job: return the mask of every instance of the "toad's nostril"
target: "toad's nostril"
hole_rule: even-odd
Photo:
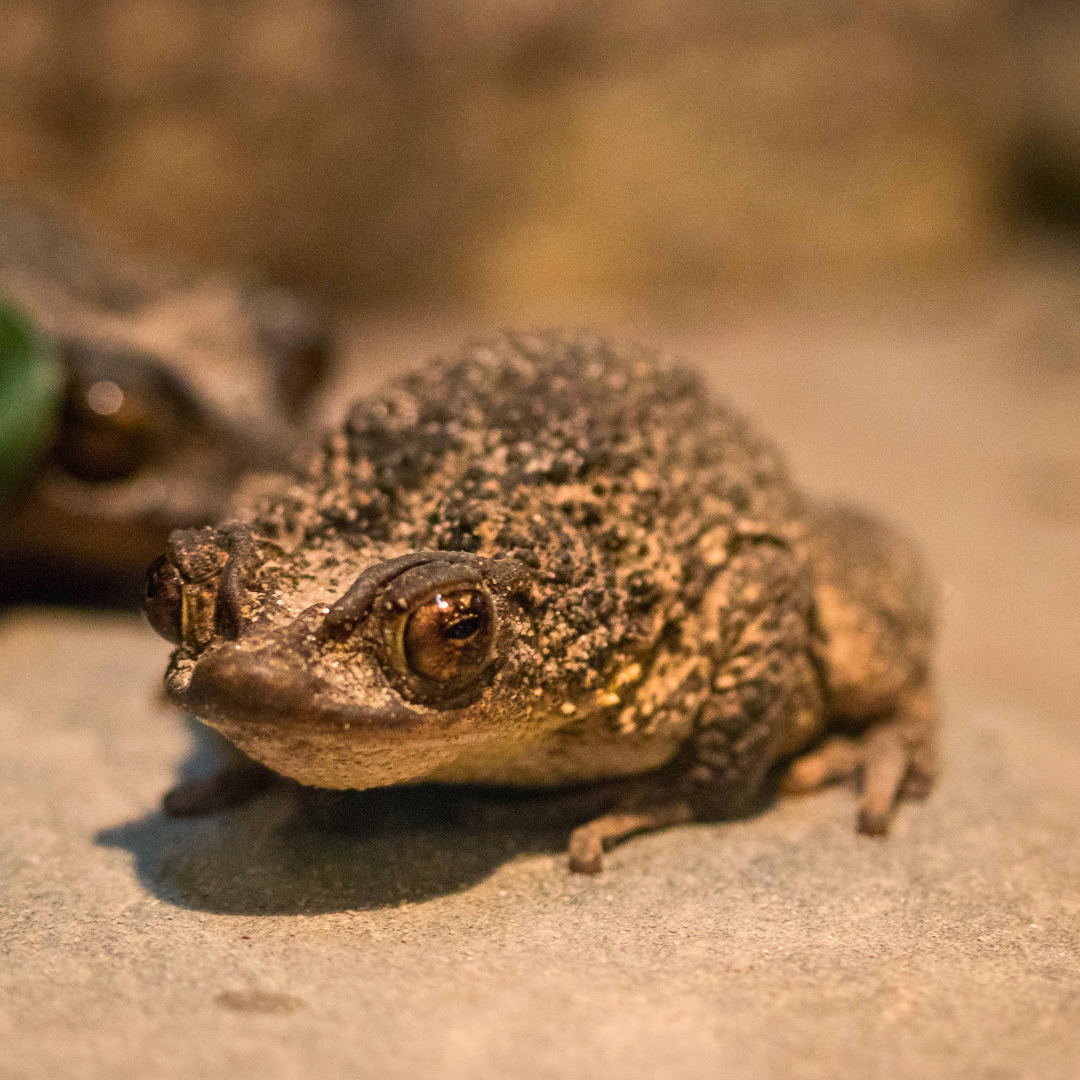
[[[148,569],[144,586],[143,609],[152,628],[161,636],[174,645],[180,645],[182,636],[182,581],[180,573],[166,555],[161,555]]]

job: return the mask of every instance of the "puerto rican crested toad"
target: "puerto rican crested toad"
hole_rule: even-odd
[[[914,548],[891,529],[860,510],[817,507],[798,495],[776,450],[733,410],[711,398],[697,375],[643,348],[551,334],[501,337],[427,365],[357,404],[305,473],[252,479],[240,490],[233,518],[217,528],[177,532],[147,577],[146,610],[155,629],[177,644],[165,681],[172,699],[222,733],[254,761],[308,786],[352,790],[427,782],[567,789],[567,799],[603,790],[600,816],[576,829],[569,845],[574,870],[599,871],[604,847],[633,832],[690,820],[718,820],[754,810],[777,777],[787,791],[804,791],[843,777],[861,775],[858,828],[882,835],[899,797],[926,795],[934,777],[936,714],[929,671],[936,594]],[[260,786],[240,764],[201,792],[212,809]],[[198,811],[181,787],[170,797],[176,814]]]

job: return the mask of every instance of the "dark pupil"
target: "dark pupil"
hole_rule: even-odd
[[[444,633],[447,638],[457,641],[464,641],[476,634],[481,629],[482,621],[480,615],[470,615],[448,626]]]

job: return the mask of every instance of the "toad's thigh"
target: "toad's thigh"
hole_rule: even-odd
[[[824,675],[827,711],[835,718],[854,721],[870,719],[895,710],[904,694],[928,683],[935,619],[936,589],[915,546],[892,527],[866,512],[846,507],[824,507],[815,513],[809,538],[815,578],[814,590],[820,634],[814,647]]]

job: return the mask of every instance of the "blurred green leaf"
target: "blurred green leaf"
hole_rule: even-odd
[[[54,347],[36,331],[28,319],[9,304],[0,300],[0,497],[8,494],[24,477],[48,448],[56,422],[61,386],[61,370]]]

